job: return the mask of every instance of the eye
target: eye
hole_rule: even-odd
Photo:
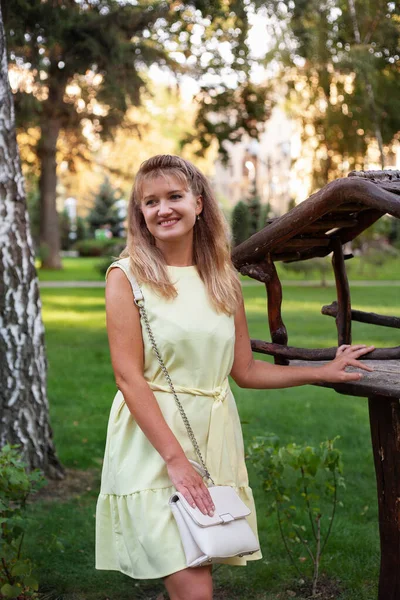
[[[145,206],[148,206],[155,202],[154,200],[148,200],[145,202]]]
[[[173,199],[178,199],[182,198],[182,196],[178,194],[174,194],[170,197]]]

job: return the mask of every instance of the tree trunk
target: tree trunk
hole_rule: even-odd
[[[62,478],[64,472],[56,455],[49,423],[46,389],[47,368],[44,341],[44,329],[41,317],[41,306],[38,284],[34,264],[34,256],[24,192],[22,174],[16,140],[14,106],[8,79],[8,69],[5,36],[2,18],[0,10],[0,152],[2,167],[0,178],[0,393],[0,448],[7,443],[20,444],[22,453],[30,468],[40,467],[48,477]]]
[[[39,184],[40,196],[40,237],[41,259],[42,267],[53,269],[62,269],[60,257],[60,238],[59,223],[56,205],[56,188],[57,184],[56,163],[56,149],[57,141],[60,129],[60,124],[58,120],[54,118],[49,118],[41,125],[41,137],[38,147],[38,152],[41,168],[41,172]]]

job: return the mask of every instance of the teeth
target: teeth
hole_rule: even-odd
[[[161,223],[162,226],[177,222],[177,219],[172,219],[174,220],[170,220],[162,222]]]

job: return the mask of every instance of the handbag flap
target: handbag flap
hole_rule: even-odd
[[[179,491],[174,493],[170,500],[170,504],[179,501],[186,511],[198,526],[205,527],[227,523],[234,520],[243,518],[249,515],[251,511],[244,503],[233,488],[229,486],[211,486],[208,490],[212,498],[215,508],[214,515],[211,517],[202,513],[198,507],[193,508]]]

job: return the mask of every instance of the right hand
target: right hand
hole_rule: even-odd
[[[207,514],[213,516],[215,507],[208,489],[203,480],[185,456],[184,458],[175,459],[167,463],[167,468],[168,474],[172,483],[175,487],[177,491],[181,493],[193,508],[197,506],[203,514]]]

